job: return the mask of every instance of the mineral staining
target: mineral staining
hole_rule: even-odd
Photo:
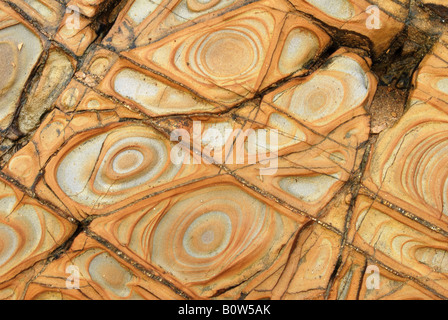
[[[42,51],[42,44],[37,35],[23,25],[18,23],[0,30],[0,54],[2,75],[2,79],[0,83],[0,93],[2,104],[0,111],[0,128],[3,129],[7,128],[11,121],[15,110],[19,102],[21,93],[24,86],[30,75],[32,70],[37,62]]]
[[[448,9],[442,1],[342,0],[332,1],[310,0],[208,0],[131,0],[120,3],[109,0],[12,0],[0,3],[0,299],[444,299],[448,298],[447,270],[448,203],[447,138],[448,124],[447,29],[442,22]],[[378,273],[379,288],[371,287],[371,270]],[[394,108],[390,114],[381,106]]]

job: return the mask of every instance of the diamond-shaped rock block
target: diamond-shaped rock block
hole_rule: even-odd
[[[284,246],[289,244],[295,232],[301,228],[308,219],[300,215],[296,215],[285,209],[273,207],[271,202],[265,200],[249,189],[239,186],[233,178],[224,176],[200,181],[188,187],[188,193],[181,188],[170,190],[111,215],[96,219],[92,222],[91,230],[115,245],[123,248],[123,252],[148,268],[156,268],[167,277],[181,284],[197,297],[209,297],[222,294],[226,289],[239,284],[242,288],[251,286],[253,276],[258,273],[268,274],[274,271],[270,267],[279,256],[285,254]]]
[[[0,179],[0,275],[0,281],[3,282],[14,277],[40,260],[47,258],[51,252],[61,245],[74,233],[76,226],[22,192],[14,186],[2,179]]]
[[[31,28],[29,23],[25,21],[17,14],[5,5],[0,2],[0,69],[1,73],[0,88],[0,97],[1,101],[0,114],[0,130],[6,129],[11,123],[15,112],[20,100],[22,91],[41,55],[45,42],[38,33]]]
[[[296,15],[291,7],[286,3],[276,1],[274,10],[274,2],[260,1],[230,12],[218,18],[212,19],[203,24],[184,29],[151,44],[124,51],[122,54],[163,74],[211,100],[226,106],[233,106],[246,99],[253,97],[255,93],[288,76],[305,71],[310,63],[328,46],[330,39],[321,29],[306,19]]]
[[[142,272],[123,260],[114,252],[108,249],[96,241],[84,235],[79,235],[64,256],[48,265],[27,287],[24,298],[28,300],[160,300],[181,300],[189,297],[180,291],[175,289],[166,281],[155,273]]]

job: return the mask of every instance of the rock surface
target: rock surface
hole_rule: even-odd
[[[0,299],[332,299],[448,299],[448,64],[448,5],[439,0],[120,0],[0,0]]]

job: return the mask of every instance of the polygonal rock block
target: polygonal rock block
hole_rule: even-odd
[[[297,153],[292,153],[275,159],[270,159],[267,165],[268,160],[262,160],[262,164],[247,166],[234,171],[235,175],[242,178],[247,182],[265,192],[273,195],[309,215],[316,216],[328,203],[348,180],[355,161],[356,154],[354,150],[346,149],[339,145],[326,141],[326,142]]]
[[[324,299],[327,287],[331,278],[333,269],[337,262],[340,249],[341,241],[340,237],[336,234],[323,228],[319,225],[313,224],[306,227],[298,236],[297,240],[297,245],[291,253],[288,261],[281,275],[272,291],[272,299],[276,300],[280,299],[285,300],[311,300]]]
[[[93,113],[89,116],[82,114],[72,117],[57,113],[49,124],[36,132],[34,143],[29,144],[12,158],[9,162],[7,171],[12,175],[19,172],[27,173],[16,177],[23,183],[34,186],[42,178],[38,172],[45,169],[45,188],[42,184],[37,191],[44,198],[50,200],[55,197],[76,217],[104,213],[135,202],[142,198],[179,184],[207,176],[212,176],[218,174],[218,167],[194,164],[192,160],[186,161],[191,155],[149,126],[138,123],[127,122],[119,123],[116,114],[103,114],[103,120],[98,122],[97,115]],[[31,168],[33,161],[41,163],[42,167],[35,166]],[[57,150],[57,156],[53,155]]]
[[[357,201],[348,236],[348,240],[360,249],[394,270],[410,276],[420,285],[430,288],[445,295],[447,292],[446,287],[448,279],[446,273],[446,255],[448,248],[445,236],[425,226],[415,222],[394,210],[364,196],[359,196]]]
[[[0,253],[0,281],[3,282],[15,276],[19,273],[28,268],[38,261],[45,258],[54,250],[65,242],[75,230],[75,226],[64,219],[25,194],[12,185],[6,182],[2,179],[0,182]]]
[[[335,280],[329,299],[342,300],[437,300],[442,298],[413,281],[393,273],[387,270],[375,261],[369,259],[351,248],[346,248],[343,253],[342,260],[342,266]]]
[[[448,47],[447,43],[448,39],[448,33],[444,33],[435,44],[431,51],[421,62],[413,77],[413,90],[411,91],[409,105],[413,104],[419,100],[424,101],[431,100],[435,105],[448,104],[448,82],[445,70],[448,66]]]
[[[97,36],[95,29],[91,27],[91,20],[80,15],[76,18],[76,24],[73,20],[73,14],[74,13],[70,12],[65,14],[57,33],[55,37],[56,40],[64,45],[72,51],[75,55],[81,56]]]
[[[43,68],[41,76],[37,82],[32,85],[31,94],[27,96],[27,100],[22,107],[18,118],[19,130],[23,133],[28,133],[34,129],[39,125],[39,121],[42,115],[49,110],[69,81],[73,74],[76,63],[67,55],[63,51],[56,48],[53,48],[50,52]]]
[[[134,0],[128,2],[122,11],[113,27],[103,42],[108,46],[112,46],[120,51],[136,46],[142,46],[148,44],[174,32],[195,24],[206,21],[207,18],[220,16],[227,12],[237,9],[243,5],[255,2],[252,0],[213,0],[206,3],[201,1],[193,0],[160,0],[148,2],[144,0]]]
[[[361,57],[342,49],[332,55],[322,67],[307,78],[300,78],[291,81],[265,97],[263,102],[288,113],[305,126],[320,133],[325,136],[340,125],[356,117],[366,114],[365,108],[369,106],[376,92],[377,79],[370,71],[368,62]],[[360,129],[368,129],[363,124]]]
[[[411,107],[394,127],[382,133],[379,140],[372,153],[364,183],[370,189],[386,200],[391,202],[421,218],[431,222],[447,230],[448,215],[447,188],[446,148],[447,144],[448,115],[446,106],[439,109],[429,103],[419,102]]]
[[[367,167],[367,173],[364,184],[374,192],[378,192],[379,196],[415,216],[429,222],[442,229],[447,230],[448,215],[447,184],[446,156],[447,140],[446,133],[448,122],[448,104],[447,79],[443,73],[448,64],[443,58],[448,52],[442,39],[436,45],[433,50],[422,62],[414,77],[414,89],[411,93],[409,100],[409,106],[405,114],[395,126],[382,133],[374,149]]]
[[[404,21],[406,20],[409,10],[407,6],[398,4],[391,0],[372,1],[379,6],[373,5],[370,1],[360,0],[333,0],[330,6],[326,1],[318,0],[292,0],[291,2],[299,12],[303,12],[310,15],[328,25],[344,31],[352,31],[368,38],[374,55],[379,56],[387,49],[395,38],[405,26]],[[385,7],[390,10],[384,10]]]
[[[147,46],[140,47],[123,52],[122,54],[159,72],[201,94],[211,100],[227,106],[233,106],[246,99],[253,97],[256,92],[288,76],[304,70],[327,46],[330,40],[327,34],[307,20],[292,14],[288,14],[289,7],[283,2],[276,4],[277,10],[273,9],[268,1],[261,1],[230,12],[224,16],[207,21],[207,29],[201,25],[190,27]]]
[[[30,300],[141,300],[156,300],[160,299],[169,300],[181,300],[186,296],[172,289],[168,283],[155,274],[147,275],[122,260],[114,253],[96,241],[81,234],[76,239],[69,250],[65,253],[63,257],[49,264],[27,287],[25,299]]]
[[[144,266],[157,268],[165,275],[179,282],[194,294],[200,297],[209,297],[222,294],[223,289],[238,285],[247,285],[248,280],[258,272],[269,272],[270,266],[283,251],[283,247],[290,241],[291,237],[304,223],[307,219],[281,208],[275,209],[267,202],[251,190],[241,187],[230,177],[219,177],[198,182],[189,186],[186,193],[183,188],[173,189],[143,201],[131,208],[127,208],[112,215],[95,219],[91,226],[92,230],[112,243],[123,248],[123,252],[131,256]]]
[[[36,22],[40,27],[44,33],[53,34],[58,27],[64,13],[64,6],[59,2],[55,0],[10,0],[7,1],[20,8],[27,16],[31,21]]]
[[[32,71],[39,59],[44,46],[44,42],[36,32],[30,28],[29,24],[22,19],[4,4],[0,4],[0,69],[1,75],[0,80],[0,97],[1,101],[0,114],[0,129],[3,130],[10,125],[20,99],[22,91]]]
[[[119,59],[116,63],[112,65],[104,78],[97,87],[101,91],[117,98],[124,103],[129,104],[146,114],[153,116],[159,116],[163,115],[205,112],[219,112],[226,109],[215,102],[205,100],[202,96],[166,79],[155,73],[141,68],[124,59]]]
[[[30,267],[22,271],[11,279],[12,280],[5,281],[0,284],[0,300],[21,300],[25,299],[26,291],[31,281],[45,268],[46,262],[44,259],[35,263]]]

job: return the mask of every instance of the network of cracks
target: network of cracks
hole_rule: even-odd
[[[441,0],[90,0],[0,0],[0,299],[295,299],[446,299],[448,295],[448,72],[448,6]]]

